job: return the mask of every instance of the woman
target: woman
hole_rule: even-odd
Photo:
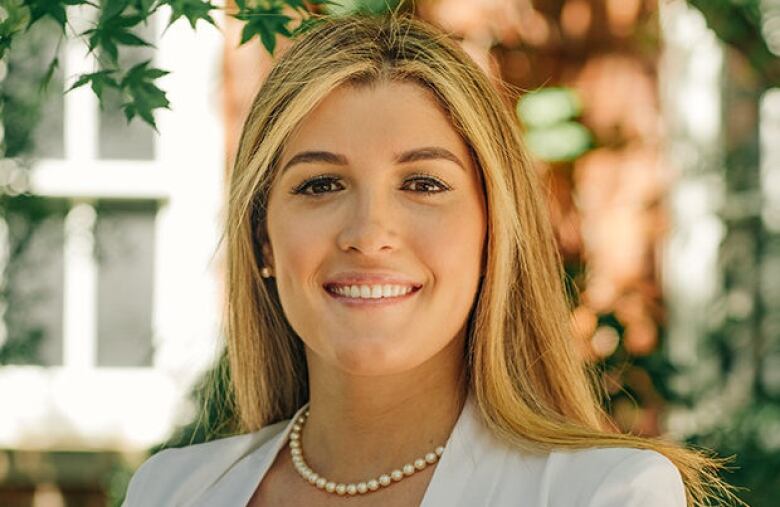
[[[702,504],[715,493],[731,496],[715,474],[720,463],[674,444],[610,432],[587,373],[572,348],[560,265],[537,180],[522,147],[518,125],[484,75],[452,40],[425,23],[404,17],[348,18],[325,21],[304,35],[279,59],[256,97],[244,128],[230,186],[228,222],[228,356],[241,435],[156,454],[139,469],[129,487],[125,505],[267,505],[500,506],[677,506]]]

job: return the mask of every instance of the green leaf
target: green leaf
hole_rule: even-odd
[[[573,90],[567,88],[551,87],[532,92],[525,95],[517,102],[517,113],[522,122],[531,127],[545,127],[569,120],[580,115],[582,109],[581,102]]]
[[[208,1],[198,0],[163,0],[162,3],[171,6],[171,15],[168,24],[169,26],[183,16],[188,20],[192,28],[194,29],[198,20],[203,20],[216,27],[214,19],[210,16],[210,11],[217,8]]]
[[[3,0],[1,5],[5,11],[5,15],[4,19],[0,20],[0,59],[4,56],[6,51],[10,48],[12,42],[16,36],[24,31],[30,24],[31,11],[23,0]]]
[[[329,1],[321,2],[327,5],[327,11],[331,14],[337,16],[343,16],[357,13],[366,14],[381,14],[389,12],[399,5],[400,0],[338,0],[334,1]]]
[[[81,35],[88,36],[88,45],[90,52],[99,48],[109,56],[112,62],[116,63],[118,59],[118,45],[141,46],[153,46],[134,34],[129,30],[143,21],[144,17],[138,14],[122,15],[123,11],[128,4],[126,0],[109,0],[103,4],[103,10],[97,24],[94,28],[85,31]]]
[[[59,66],[59,58],[55,57],[50,63],[47,67],[47,70],[39,86],[39,92],[45,92],[52,78],[55,71]]]
[[[99,99],[101,107],[103,106],[103,93],[106,88],[112,88],[119,89],[120,87],[119,83],[112,77],[112,74],[116,73],[116,69],[107,69],[101,71],[80,75],[78,79],[66,91],[66,93],[85,84],[90,83],[92,90]]]
[[[138,14],[146,19],[148,19],[151,14],[159,5],[155,6],[156,0],[131,0],[131,4],[138,12]]]
[[[128,122],[137,115],[156,130],[156,125],[153,114],[154,109],[162,108],[169,109],[170,103],[167,98],[165,92],[156,86],[153,80],[168,74],[169,72],[161,69],[149,68],[150,59],[131,68],[122,80],[120,86],[128,100],[121,106]]]
[[[28,24],[28,28],[37,21],[47,16],[55,20],[64,33],[65,27],[67,20],[65,8],[66,2],[59,0],[28,0],[27,4],[30,10],[30,16]]]
[[[121,83],[122,86],[130,85],[134,83],[143,81],[147,79],[156,79],[171,73],[168,71],[157,68],[149,68],[148,66],[151,62],[151,60],[147,60],[132,67],[126,74]]]
[[[115,34],[115,40],[125,45],[140,46],[149,46],[150,44],[134,34],[127,32],[119,32]]]
[[[592,146],[592,137],[588,129],[578,122],[564,122],[551,126],[529,130],[524,137],[529,149],[540,159],[551,162],[559,162],[575,160]]]
[[[234,17],[246,23],[242,32],[241,39],[239,45],[241,45],[252,39],[253,37],[258,36],[266,49],[269,53],[273,54],[276,44],[276,35],[279,34],[288,37],[292,35],[287,26],[292,18],[281,13],[281,6],[273,6],[269,8],[254,7],[241,10]]]
[[[121,14],[125,9],[128,5],[128,0],[104,0],[101,4],[101,14],[100,19],[103,20],[112,18]]]

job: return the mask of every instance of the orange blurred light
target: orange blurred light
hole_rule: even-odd
[[[641,9],[641,0],[606,0],[606,7],[608,19],[612,33],[619,36],[625,36],[631,33],[635,25]]]
[[[658,337],[656,324],[649,318],[645,318],[634,323],[626,328],[624,336],[624,348],[631,354],[635,356],[643,356],[652,353],[656,346]]]
[[[548,21],[540,12],[533,9],[529,9],[520,20],[520,37],[528,44],[534,46],[544,46],[548,41],[551,34],[551,29]]]
[[[564,5],[561,11],[560,22],[563,30],[566,35],[572,38],[578,39],[584,37],[587,33],[591,25],[592,19],[592,12],[590,4],[585,0],[568,0]]]

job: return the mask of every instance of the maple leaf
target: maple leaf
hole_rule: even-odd
[[[197,21],[201,19],[215,26],[217,25],[214,20],[210,15],[210,11],[217,8],[208,1],[198,0],[164,0],[160,3],[169,5],[171,8],[171,15],[168,24],[169,26],[183,16],[188,20],[193,30],[196,26]]]
[[[160,4],[156,4],[157,0],[129,0],[129,4],[141,15],[148,19],[154,12],[158,8]]]
[[[119,84],[128,100],[122,104],[122,108],[128,122],[137,115],[150,125],[157,130],[152,110],[160,108],[170,109],[170,103],[167,98],[165,92],[156,86],[153,81],[158,78],[168,74],[169,72],[161,69],[148,67],[152,60],[147,60],[131,68]]]
[[[290,37],[291,33],[287,26],[293,18],[281,13],[281,6],[277,5],[273,5],[269,7],[246,7],[242,0],[241,5],[244,5],[234,17],[239,20],[246,22],[241,36],[239,46],[250,40],[255,36],[259,36],[262,43],[269,53],[273,54],[276,44],[276,35],[279,34]]]
[[[87,3],[85,0],[28,0],[26,3],[30,10],[30,16],[28,24],[28,28],[34,23],[40,19],[47,16],[55,20],[64,32],[67,21],[66,10],[66,5],[77,5]]]
[[[112,62],[116,63],[118,59],[118,44],[134,46],[153,46],[131,32],[130,29],[146,19],[141,14],[124,15],[122,14],[128,4],[127,0],[108,0],[104,3],[97,25],[93,28],[85,31],[81,35],[89,36],[88,45],[90,52],[99,47],[109,56]]]
[[[74,89],[80,87],[89,83],[93,91],[99,100],[101,108],[103,107],[103,93],[106,88],[120,88],[119,84],[112,75],[116,73],[116,69],[106,69],[97,72],[84,74],[80,75],[78,79],[68,89],[65,93],[69,92]]]

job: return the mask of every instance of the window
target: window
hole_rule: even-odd
[[[97,221],[95,229],[95,238],[97,270],[97,327],[97,366],[152,366],[153,263],[154,257],[156,203],[152,201],[135,201],[101,202],[97,210]]]

